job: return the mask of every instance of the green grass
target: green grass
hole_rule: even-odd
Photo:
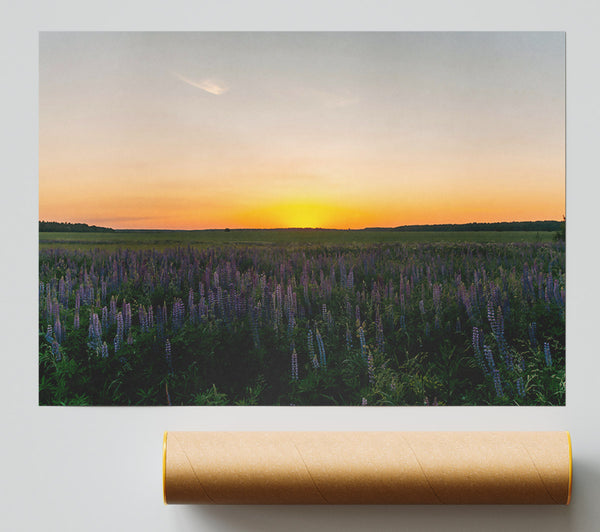
[[[98,247],[110,249],[125,248],[138,249],[149,248],[164,249],[182,246],[207,247],[218,245],[287,245],[336,245],[388,243],[477,242],[487,243],[530,242],[552,242],[555,232],[512,231],[432,232],[369,231],[319,230],[232,230],[228,232],[221,230],[203,230],[201,231],[121,231],[110,233],[70,233],[48,232],[39,233],[40,248],[62,247],[87,249]]]

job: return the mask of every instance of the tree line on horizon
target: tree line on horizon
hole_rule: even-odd
[[[435,224],[407,225],[395,227],[369,227],[361,230],[366,231],[390,231],[413,232],[427,231],[446,232],[487,231],[527,231],[550,232],[560,232],[564,241],[565,225],[565,220],[561,221],[550,220],[540,221],[498,222],[489,223],[479,222],[460,224]],[[57,222],[39,221],[39,232],[116,232],[113,228],[91,225],[83,223]],[[286,230],[303,230],[299,228],[280,228]],[[313,230],[322,230],[318,228]]]
[[[366,230],[399,231],[409,231],[413,232],[422,231],[458,232],[465,231],[535,231],[548,232],[559,231],[564,227],[565,221],[545,220],[543,221],[524,221],[502,222],[493,222],[489,223],[483,222],[475,222],[460,224],[439,224],[405,225],[392,228],[378,227],[366,228]]]
[[[57,222],[39,221],[39,232],[114,232],[115,230],[111,228],[92,225],[90,225],[83,223]]]

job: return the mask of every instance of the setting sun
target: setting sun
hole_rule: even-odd
[[[309,228],[307,227],[314,228],[324,226],[325,213],[323,208],[315,205],[305,204],[292,204],[288,206],[282,206],[281,211],[282,220],[285,220],[284,226],[288,227]]]

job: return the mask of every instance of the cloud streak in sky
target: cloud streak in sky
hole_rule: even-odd
[[[173,73],[177,78],[185,83],[209,93],[215,95],[222,95],[230,89],[223,83],[212,79],[206,79],[199,81],[195,81],[188,78],[178,73]]]

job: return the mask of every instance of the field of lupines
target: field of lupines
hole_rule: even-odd
[[[334,244],[330,245],[217,245],[202,249],[189,246],[166,249],[71,249],[67,247],[41,247],[39,261],[39,404],[104,405],[543,405],[565,403],[565,243],[425,243]]]

